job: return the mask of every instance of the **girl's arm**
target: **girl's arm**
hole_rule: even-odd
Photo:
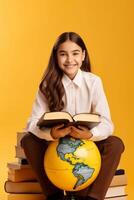
[[[90,139],[94,141],[97,141],[105,139],[109,136],[112,135],[114,129],[113,124],[111,120],[110,112],[108,104],[104,91],[101,79],[98,77],[97,77],[94,84],[92,99],[92,112],[95,113],[99,114],[101,118],[101,123],[97,126],[90,130],[90,131],[93,135]]]
[[[25,130],[26,132],[30,132],[37,136],[38,137],[42,139],[49,140],[47,141],[52,140],[53,140],[53,139],[50,133],[51,131],[51,129],[49,128],[45,128],[42,130],[39,129],[37,125],[36,125],[41,116],[45,113],[43,112],[48,112],[49,110],[45,97],[43,95],[40,90],[37,93],[35,101],[33,105],[32,112],[30,118],[28,120]]]

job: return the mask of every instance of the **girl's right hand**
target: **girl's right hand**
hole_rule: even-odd
[[[51,134],[50,132],[51,136],[55,139],[58,139],[67,135],[71,132],[71,127],[70,126],[63,128],[61,127],[64,127],[64,124],[59,125],[55,126],[51,129]]]

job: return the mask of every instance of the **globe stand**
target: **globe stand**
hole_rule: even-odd
[[[73,194],[69,195],[69,196],[68,200],[75,200],[75,198],[74,194]]]
[[[70,192],[68,195],[65,190],[64,193],[65,200],[76,200],[75,195],[74,193],[76,192]]]

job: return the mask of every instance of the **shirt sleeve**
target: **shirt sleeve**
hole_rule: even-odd
[[[37,125],[37,123],[40,118],[44,113],[44,112],[48,112],[49,111],[46,101],[45,97],[43,95],[40,90],[38,90],[35,101],[34,102],[31,115],[30,118],[29,118],[25,128],[24,131],[33,133],[33,134],[42,139],[44,139],[48,141],[50,141],[54,139],[51,137],[50,130],[52,129],[48,128],[45,128],[42,130],[39,129]]]
[[[98,141],[103,140],[112,135],[114,128],[113,124],[111,120],[110,112],[109,107],[106,96],[105,95],[101,79],[98,76],[96,80],[96,82],[95,80],[93,91],[92,108],[92,112],[100,115],[101,121],[97,126],[90,130],[90,132],[94,135],[91,138],[92,141]]]

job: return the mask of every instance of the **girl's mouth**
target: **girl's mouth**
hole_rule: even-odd
[[[65,64],[64,66],[68,68],[72,68],[77,65],[75,64]]]

